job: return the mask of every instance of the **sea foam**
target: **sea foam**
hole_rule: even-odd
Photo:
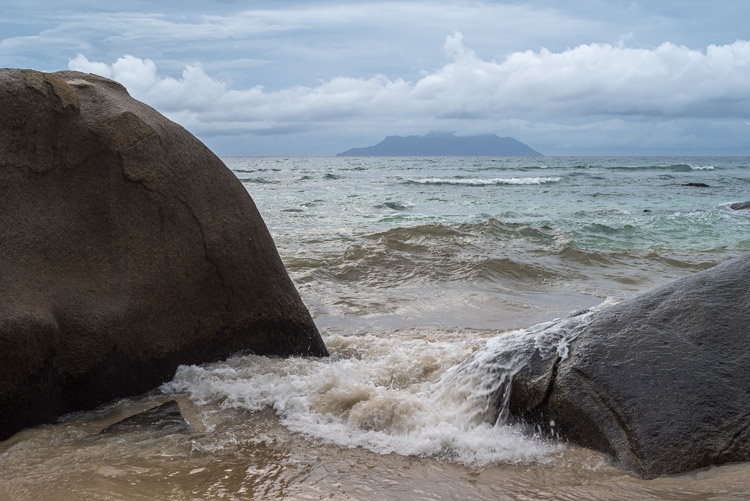
[[[414,330],[378,335],[327,336],[325,340],[332,354],[328,359],[293,358],[283,359],[248,355],[209,365],[180,367],[173,381],[161,387],[166,392],[186,393],[198,407],[257,411],[270,407],[288,430],[344,447],[360,447],[381,454],[394,453],[411,456],[429,456],[472,464],[537,461],[562,447],[531,434],[520,426],[508,424],[506,411],[511,379],[537,350],[543,357],[567,356],[568,344],[593,313],[588,311],[576,315],[501,334],[489,340],[478,333],[470,331],[439,333]]]
[[[458,364],[486,342],[486,338],[470,331],[446,333],[408,331],[381,335],[326,336],[325,341],[333,356],[328,359],[291,358],[281,359],[248,355],[205,366],[181,366],[172,381],[161,388],[168,392],[186,393],[193,402],[208,412],[220,412],[224,409],[238,409],[252,412],[271,407],[286,428],[311,438],[349,448],[360,447],[376,453],[435,457],[468,464],[538,461],[561,446],[526,433],[521,427],[501,424],[492,408],[491,395],[486,394],[487,381],[477,383],[470,373],[471,364]],[[497,374],[477,369],[479,378],[494,378]],[[503,336],[517,337],[521,331],[513,331]],[[446,371],[455,364],[463,368]]]
[[[561,177],[515,177],[511,178],[493,178],[489,179],[477,178],[424,178],[407,180],[407,183],[412,184],[441,185],[461,185],[480,186],[503,185],[531,185],[555,183],[560,181]]]

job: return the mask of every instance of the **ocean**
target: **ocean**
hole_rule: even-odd
[[[522,362],[523,340],[542,332],[557,333],[555,349],[565,350],[564,332],[556,320],[582,309],[599,309],[750,251],[750,210],[732,210],[730,203],[750,200],[750,157],[228,157],[223,159],[245,186],[261,212],[287,268],[332,354],[328,359],[272,358],[241,354],[220,363],[180,367],[172,380],[148,395],[117,401],[96,410],[66,416],[58,423],[25,431],[0,444],[0,499],[744,499],[750,497],[750,464],[734,464],[644,481],[610,463],[604,455],[545,437],[533,429],[505,423],[492,401],[499,387]],[[185,434],[144,429],[124,435],[96,435],[100,430],[125,416],[174,398],[195,430]],[[462,361],[500,346],[513,356],[507,368]]]

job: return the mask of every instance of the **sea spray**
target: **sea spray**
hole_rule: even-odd
[[[291,358],[280,359],[248,355],[209,365],[180,367],[172,381],[161,388],[168,393],[187,393],[190,399],[207,413],[235,410],[254,412],[270,407],[286,428],[314,439],[346,447],[361,447],[380,454],[395,453],[410,456],[430,456],[471,464],[538,461],[561,446],[546,441],[508,419],[508,402],[512,378],[537,352],[544,358],[568,356],[568,346],[597,310],[613,302],[608,300],[598,307],[523,329],[506,332],[489,339],[471,331],[435,334],[417,329],[391,333],[386,336],[373,335],[325,336],[332,355],[330,359]]]
[[[216,422],[216,414],[271,409],[287,429],[313,439],[349,448],[359,447],[381,454],[395,453],[407,456],[435,457],[466,464],[509,463],[541,461],[560,446],[527,434],[518,426],[499,425],[482,396],[474,395],[464,379],[440,377],[451,367],[459,363],[486,342],[486,337],[467,331],[435,335],[435,331],[412,330],[383,336],[371,335],[326,336],[326,343],[333,356],[329,359],[278,359],[248,355],[205,366],[182,366],[172,381],[161,388],[168,393],[185,393],[203,414],[206,422]],[[482,393],[482,385],[473,389]],[[471,398],[461,398],[462,392]]]
[[[590,321],[594,311],[586,310],[569,316],[538,324],[529,328],[508,332],[489,340],[486,346],[476,352],[464,362],[448,370],[436,384],[436,394],[439,399],[456,402],[460,413],[466,415],[469,421],[475,423],[493,421],[498,426],[510,423],[508,406],[512,381],[514,376],[527,365],[533,355],[538,352],[544,360],[557,356],[564,360],[568,356],[569,344]]]

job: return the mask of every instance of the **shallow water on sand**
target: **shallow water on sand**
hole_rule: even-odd
[[[329,359],[282,359],[240,354],[226,361],[178,370],[173,380],[151,394],[111,403],[93,411],[66,416],[60,423],[27,430],[0,444],[0,499],[598,499],[749,499],[750,464],[729,465],[645,481],[611,464],[605,456],[538,436],[534,430],[497,421],[497,369],[461,363],[483,347],[514,343],[542,332],[553,350],[565,350],[566,331],[557,324],[534,325],[586,308],[602,307],[750,251],[750,211],[731,211],[729,202],[750,200],[750,159],[697,158],[225,158],[252,195],[272,233],[284,261],[332,352]],[[175,398],[193,429],[181,432],[148,428],[98,435],[108,424]],[[688,181],[709,184],[708,188],[687,187]],[[510,357],[510,365],[523,363],[523,357]]]
[[[0,446],[3,480],[0,484],[0,499],[124,499],[407,499],[512,499],[599,500],[603,499],[706,500],[747,499],[750,494],[750,468],[747,464],[728,465],[645,482],[609,464],[606,457],[594,452],[568,446],[550,445],[550,452],[536,459],[467,466],[449,459],[376,453],[360,448],[342,447],[288,431],[270,409],[254,412],[224,409],[219,405],[200,411],[186,398],[178,399],[185,415],[199,425],[194,433],[166,435],[147,430],[107,437],[95,435],[100,429],[126,415],[164,401],[164,397],[151,396],[135,401],[124,401],[98,413],[74,416],[62,424],[26,431]],[[212,414],[210,419],[198,417],[200,413]]]

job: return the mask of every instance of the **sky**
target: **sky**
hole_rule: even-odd
[[[53,71],[70,69],[98,74],[122,82],[132,95],[188,129],[219,155],[332,155],[350,148],[372,145],[389,135],[421,135],[432,131],[511,136],[548,155],[750,155],[750,1],[700,0],[439,1],[283,1],[186,0],[101,2],[92,0],[23,2],[0,0],[0,66]]]

